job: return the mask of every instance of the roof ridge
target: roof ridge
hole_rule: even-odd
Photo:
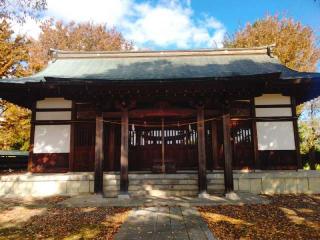
[[[178,50],[162,50],[148,51],[144,50],[132,51],[74,51],[66,50],[50,49],[52,54],[53,58],[57,59],[62,58],[84,58],[117,57],[149,57],[184,56],[200,56],[223,55],[243,55],[264,54],[272,56],[272,50],[275,45],[264,46],[247,48],[230,48],[208,49],[200,49]]]

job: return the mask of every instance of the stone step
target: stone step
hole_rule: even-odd
[[[129,185],[129,191],[132,190],[178,190],[176,191],[185,190],[198,190],[198,186],[196,185],[149,185],[135,186]]]
[[[207,189],[209,190],[207,191],[212,190],[224,190],[225,189],[224,185],[208,185]]]
[[[144,190],[140,190],[138,191],[129,191],[129,195],[133,197],[139,197],[158,196],[196,196],[198,195],[198,191],[196,190],[148,190],[150,191]],[[109,198],[113,198],[118,196],[120,192],[117,190],[107,190],[109,191],[104,191],[104,196]]]
[[[198,192],[198,191],[191,190],[177,191],[172,191],[168,190],[164,191],[160,190],[152,190],[148,191],[129,191],[130,196],[136,197],[147,196],[197,196]]]
[[[129,184],[132,185],[150,184],[155,185],[153,184],[162,185],[166,185],[170,184],[177,185],[183,185],[188,184],[193,185],[191,184],[197,185],[198,183],[198,181],[197,180],[179,179],[144,179],[140,180],[129,180]]]
[[[189,180],[191,179],[196,180],[198,179],[198,175],[196,174],[129,174],[129,179],[135,180],[144,179],[180,179],[185,180],[183,179]],[[119,174],[104,174],[103,178],[105,179],[103,180],[111,180],[120,179],[120,178]]]
[[[198,185],[129,185],[129,191],[146,190],[186,190],[198,190]],[[104,186],[104,191],[115,190],[119,190],[119,185],[107,185],[109,186]]]
[[[207,180],[208,184],[220,184],[224,185],[224,180],[222,179],[223,180],[219,179],[209,179]]]

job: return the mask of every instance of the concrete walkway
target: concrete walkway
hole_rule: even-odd
[[[211,240],[215,239],[205,223],[202,219],[199,212],[196,208],[174,207],[149,207],[145,208],[136,208],[131,211],[128,218],[121,227],[117,234],[115,236],[115,240],[136,240],[140,239],[161,240],[167,239],[186,240]]]
[[[235,200],[231,200],[221,196],[214,195],[210,195],[206,198],[190,197],[147,197],[137,198],[133,197],[128,199],[108,198],[105,198],[101,195],[96,195],[92,194],[88,195],[80,195],[74,196],[63,201],[57,204],[62,207],[143,207],[166,206],[177,206],[184,207],[205,206],[228,205],[259,204],[268,204],[269,200],[263,196],[246,193],[238,193],[239,199]]]

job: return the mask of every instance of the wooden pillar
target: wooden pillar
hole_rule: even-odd
[[[206,167],[206,159],[205,138],[205,133],[204,112],[204,107],[202,106],[198,107],[197,116],[197,122],[198,142],[198,174],[199,194],[201,194],[206,193],[207,189]]]
[[[103,116],[101,112],[97,112],[96,117],[96,126],[95,147],[95,163],[94,167],[95,171],[94,178],[94,192],[97,193],[102,193],[103,191],[103,164],[104,158],[103,139],[104,139],[103,135]]]
[[[122,111],[121,120],[121,155],[120,162],[121,166],[120,167],[120,195],[128,195],[128,188],[129,184],[128,173],[128,130],[129,132],[128,125],[128,111],[125,107]]]
[[[75,101],[72,101],[71,118],[71,124],[70,141],[70,145],[69,162],[69,170],[71,173],[74,169],[74,148],[75,143],[74,139],[75,131],[76,111],[75,106]]]
[[[30,137],[29,151],[28,164],[28,171],[31,172],[33,171],[33,157],[34,139],[35,128],[36,106],[36,101],[35,101],[32,106],[31,111],[32,111],[31,116],[31,120]]]
[[[108,144],[109,142],[108,151],[108,155],[109,169],[110,171],[114,171],[116,169],[114,169],[115,151],[115,127],[112,123],[109,128],[109,139]]]
[[[234,190],[233,181],[232,159],[231,135],[230,128],[230,113],[225,113],[222,117],[223,127],[223,133],[224,153],[224,175],[225,189],[225,193],[229,193],[233,191]]]
[[[252,122],[252,139],[253,143],[254,159],[254,168],[255,170],[259,169],[260,171],[261,167],[261,164],[259,156],[258,145],[257,130],[256,123],[256,119],[255,106],[254,99],[251,99],[251,107],[252,111],[251,112],[251,116],[253,117]]]
[[[218,160],[218,143],[217,134],[218,136],[217,127],[217,123],[216,121],[212,121],[211,124],[211,135],[212,149],[212,153],[213,169],[218,169],[219,165]]]
[[[298,129],[298,124],[296,110],[296,102],[295,97],[291,96],[291,103],[292,111],[293,121],[294,137],[295,143],[296,153],[297,169],[302,169],[302,165],[300,151],[300,141]]]

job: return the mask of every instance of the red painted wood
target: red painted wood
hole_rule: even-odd
[[[33,172],[34,173],[55,172],[68,172],[69,168],[69,153],[46,153],[36,154],[34,153],[32,158],[32,162],[29,171]]]

